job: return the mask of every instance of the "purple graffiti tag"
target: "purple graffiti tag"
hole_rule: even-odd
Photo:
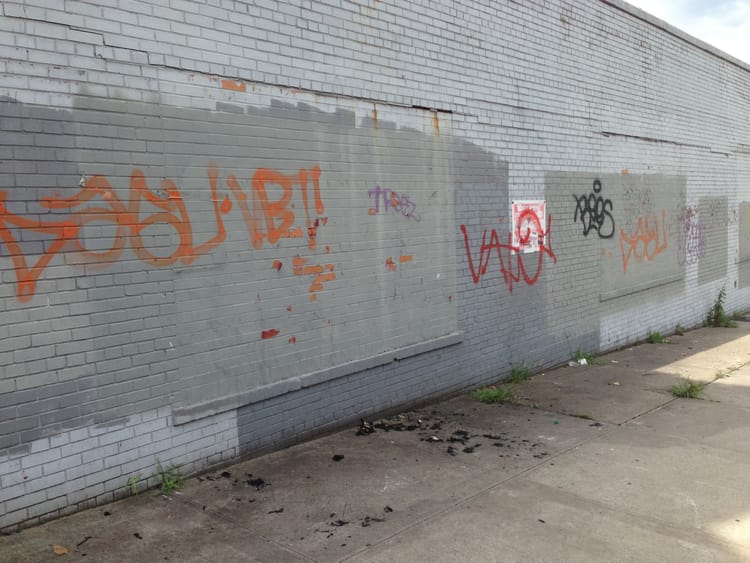
[[[391,212],[395,214],[399,214],[420,223],[421,217],[416,211],[416,204],[409,199],[405,194],[400,194],[392,190],[382,188],[377,184],[374,190],[368,190],[368,196],[375,199],[375,207],[369,208],[368,213],[373,216],[381,213],[381,200],[382,202],[382,208],[384,213]]]

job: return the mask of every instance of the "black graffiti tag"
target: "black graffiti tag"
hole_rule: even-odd
[[[573,196],[576,201],[576,208],[574,218],[574,222],[580,221],[583,225],[583,235],[586,237],[591,230],[596,230],[600,238],[608,239],[613,237],[615,229],[615,223],[611,213],[613,206],[611,199],[605,199],[600,195],[602,188],[600,180],[596,179],[593,183],[593,191],[587,195]]]

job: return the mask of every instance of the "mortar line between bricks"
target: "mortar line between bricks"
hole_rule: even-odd
[[[186,497],[184,493],[180,493],[180,496],[173,496],[184,504],[193,506],[198,512],[199,508],[201,513],[209,513],[219,519],[229,523],[235,527],[242,530],[248,530],[250,529],[229,516],[211,508],[203,509],[202,505],[191,499]],[[300,557],[308,561],[318,563],[316,559],[303,552],[298,551],[291,547],[261,534],[257,536],[267,541],[277,547]]]
[[[338,561],[342,562],[348,560],[386,542],[395,537],[425,522],[448,513],[476,499],[489,491],[527,474],[574,450],[586,445],[596,439],[600,439],[631,422],[641,417],[661,409],[678,400],[676,396],[661,404],[637,414],[621,423],[609,424],[607,428],[593,436],[586,438],[575,444],[541,461],[521,470],[514,474],[482,488],[478,491],[446,507],[427,515],[367,547],[363,547]],[[641,515],[632,514],[624,510],[620,511],[633,517],[641,517]],[[575,418],[569,415],[547,411],[551,414]],[[655,521],[662,525],[669,525],[659,521]],[[592,499],[592,503],[601,504]],[[715,540],[715,536],[707,535]],[[672,530],[676,528],[669,526]]]
[[[386,106],[413,109],[422,109],[466,117],[480,118],[479,114],[463,111],[457,111],[439,107],[418,107],[413,104],[405,104],[371,97],[341,94],[333,91],[327,91],[279,83],[244,78],[239,76],[229,78],[245,81],[250,84],[291,89],[296,91],[328,96],[336,99],[357,100]],[[478,101],[491,104],[496,107],[511,109],[518,109],[544,115],[551,115],[589,122],[593,121],[589,116],[561,113],[532,107],[473,98],[469,101]],[[75,31],[80,31],[101,36],[103,47],[113,47],[107,43],[106,33],[61,23],[25,16],[4,16],[10,18],[33,21],[56,25]],[[182,72],[211,76],[192,69],[172,65],[151,63],[150,59],[146,66],[157,68],[173,69]],[[111,59],[119,63],[137,66],[144,66],[144,63]],[[144,54],[148,57],[149,52],[129,47],[117,47]],[[535,131],[535,129],[505,125],[504,128],[509,129]],[[103,60],[111,60],[106,57],[99,57]]]
[[[436,107],[424,107],[412,104],[407,104],[364,96],[341,94],[333,91],[319,90],[304,87],[292,86],[287,84],[243,78],[237,75],[236,80],[242,80],[250,84],[290,89],[296,91],[316,94],[338,99],[363,101],[386,106],[410,109],[420,109],[465,117],[482,118],[479,114],[466,111],[459,111]],[[537,114],[563,117],[590,123],[594,120],[588,116],[562,113],[533,107],[495,101],[491,102],[493,106],[498,108],[529,111]],[[209,76],[201,72],[176,66],[163,64],[156,64],[149,62],[148,66],[160,68],[167,68],[184,72]],[[510,125],[498,126],[504,129],[536,131],[536,129]],[[490,122],[485,125],[495,125]],[[143,63],[130,63],[134,65]],[[138,52],[143,51],[132,49]],[[469,101],[476,101],[474,98]]]

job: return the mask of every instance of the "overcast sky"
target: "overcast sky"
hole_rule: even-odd
[[[750,65],[750,0],[625,0],[631,4],[720,49]]]

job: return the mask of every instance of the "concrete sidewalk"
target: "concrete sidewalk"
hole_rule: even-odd
[[[644,344],[600,357],[595,364],[550,370],[516,386],[516,404],[485,405],[466,395],[374,423],[374,433],[360,434],[353,428],[189,480],[185,488],[170,497],[147,492],[0,539],[0,561],[371,561],[680,561],[750,561],[750,323],[740,322],[737,329],[700,329],[673,338],[670,344]],[[673,398],[669,388],[682,376],[709,383],[700,400]],[[56,556],[53,545],[69,550]]]

